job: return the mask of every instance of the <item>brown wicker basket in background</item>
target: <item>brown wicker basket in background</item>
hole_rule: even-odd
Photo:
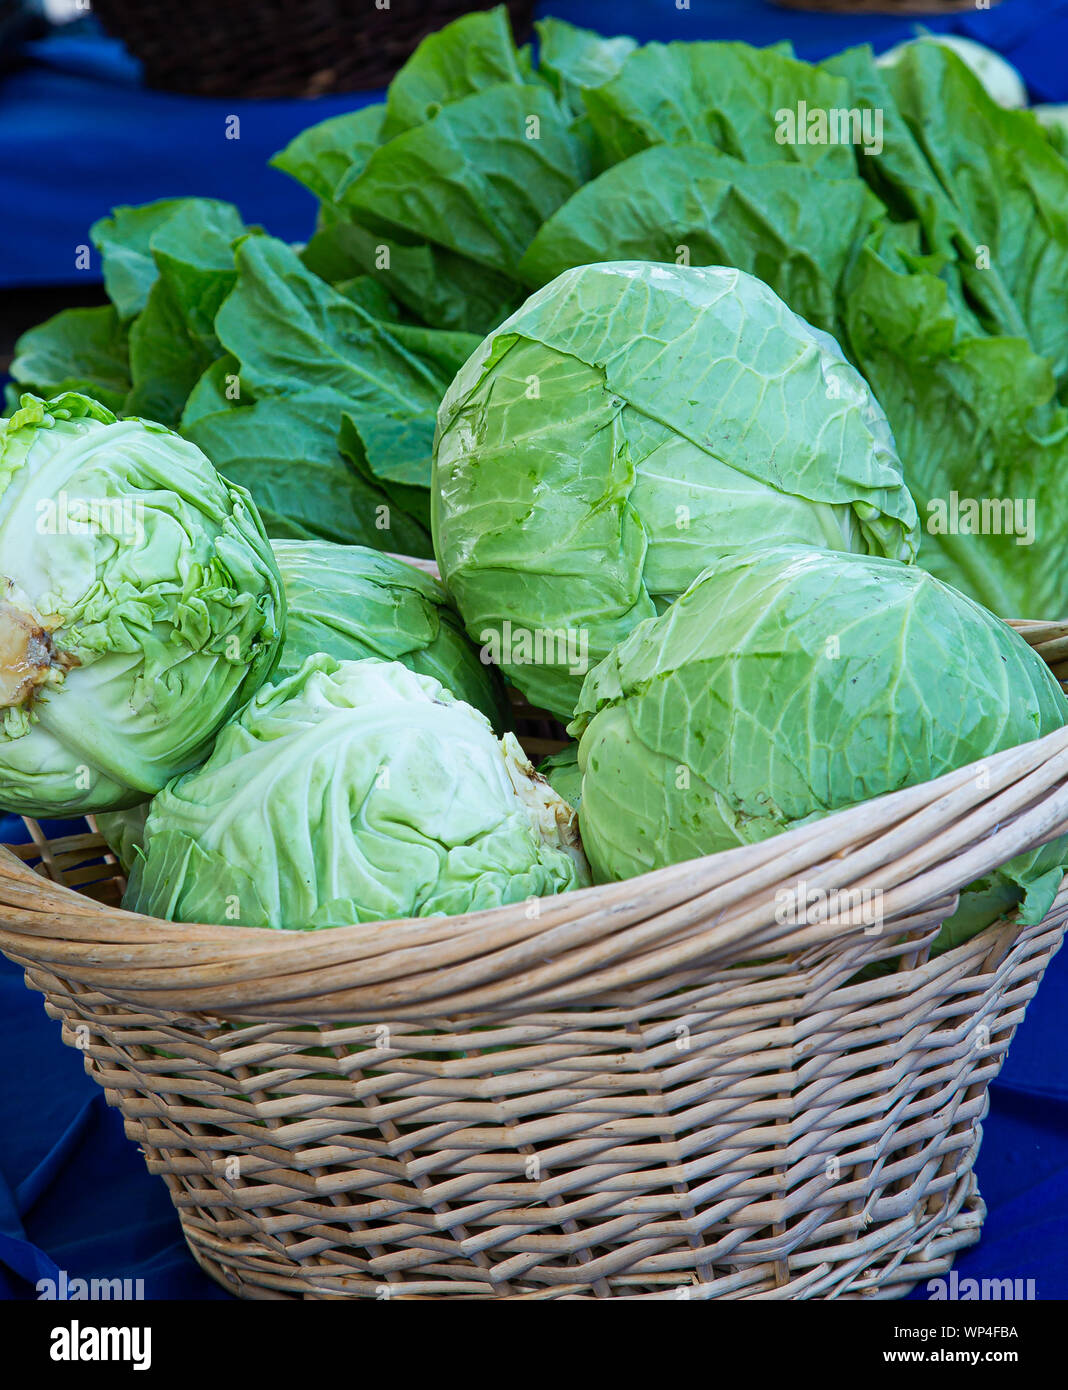
[[[773,0],[774,4],[790,9],[842,13],[880,13],[892,15],[910,14],[934,16],[940,14],[976,8],[975,0]],[[1002,0],[990,0],[991,8]]]
[[[1068,920],[1068,887],[1038,926],[1002,922],[931,960],[928,947],[963,886],[1068,827],[1068,730],[758,844],[619,883],[467,916],[337,928],[314,934],[156,921],[119,910],[120,871],[92,829],[51,841],[30,821],[32,844],[0,849],[0,949],[23,968],[155,1172],[166,1181],[194,1257],[226,1289],[253,1298],[653,1299],[894,1297],[949,1270],[956,1251],[978,1241],[984,1210],[972,1175],[989,1088]],[[877,885],[884,897],[879,935],[814,918],[803,926],[781,921],[775,904],[802,879],[812,888]],[[1065,669],[1068,624],[1016,624],[1056,671]],[[878,961],[893,968],[870,979],[857,973]]]
[[[200,95],[268,98],[305,97],[385,86],[422,39],[465,12],[492,8],[499,0],[392,0],[388,9],[378,9],[372,0],[228,0],[185,0],[179,5],[144,4],[142,0],[94,0],[93,9],[107,30],[123,41],[130,52],[142,62],[149,86]],[[526,40],[531,24],[535,0],[506,0],[518,43]]]

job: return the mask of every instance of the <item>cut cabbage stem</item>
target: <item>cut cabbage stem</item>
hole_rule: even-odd
[[[0,599],[0,708],[30,707],[42,686],[55,683],[56,679],[78,663],[78,659],[56,647],[48,621],[33,611],[11,601],[12,581],[6,580],[6,596]]]

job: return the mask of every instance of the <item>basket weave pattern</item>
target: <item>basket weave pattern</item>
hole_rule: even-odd
[[[972,1174],[989,1087],[1068,920],[1068,888],[1038,926],[998,925],[930,961],[927,948],[962,886],[1067,826],[1068,729],[755,846],[615,884],[492,912],[305,934],[151,921],[114,907],[122,880],[92,831],[49,842],[31,821],[35,843],[0,853],[0,948],[25,970],[155,1171],[167,1182],[195,1258],[222,1284],[245,1297],[690,1298],[894,1297],[950,1268],[955,1251],[978,1240],[983,1211]],[[800,881],[821,887],[876,887],[883,893],[881,933],[814,918],[801,925],[780,921],[774,904]],[[1066,624],[1018,625],[1057,669],[1068,635]],[[896,971],[857,981],[861,966],[893,959]]]

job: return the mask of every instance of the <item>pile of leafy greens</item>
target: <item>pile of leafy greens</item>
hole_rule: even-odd
[[[277,160],[321,198],[319,229],[303,255],[325,277],[368,275],[434,326],[487,333],[531,291],[581,263],[636,259],[736,266],[763,279],[800,315],[834,336],[872,386],[890,420],[925,530],[920,563],[1005,616],[1058,616],[1065,608],[1065,572],[1056,528],[1068,500],[1068,164],[1031,113],[1002,110],[955,53],[938,45],[914,45],[892,69],[879,68],[868,49],[854,49],[816,66],[797,61],[784,45],[760,51],[734,42],[631,45],[548,20],[539,24],[539,63],[512,47],[500,15],[470,16],[427,42],[395,81],[384,104],[308,131]],[[872,135],[856,144],[835,143],[811,122],[817,113],[849,113],[849,130]],[[517,139],[516,109],[543,118],[540,139]],[[809,120],[791,131],[783,119],[802,110]],[[583,183],[563,197],[578,169]]]
[[[68,312],[24,336],[12,373],[23,388],[88,390],[117,410],[155,415],[197,441],[224,473],[252,489],[273,536],[317,537],[427,554],[427,499],[434,414],[445,387],[474,346],[537,288],[580,263],[625,260],[731,265],[760,277],[796,312],[832,335],[873,388],[890,421],[925,531],[919,563],[1004,616],[1059,617],[1066,603],[1059,521],[1068,507],[1068,160],[1030,112],[1002,110],[957,55],[939,44],[917,44],[884,69],[862,48],[810,66],[783,45],[761,50],[735,43],[634,44],[545,19],[538,26],[537,52],[514,44],[504,10],[470,14],[426,40],[393,81],[385,101],[308,129],[273,161],[320,200],[316,234],[297,251],[244,226],[227,206],[193,199],[121,211],[95,228],[112,307]]]
[[[191,198],[120,209],[93,227],[91,235],[101,257],[110,305],[65,311],[21,337],[12,366],[11,405],[26,388],[48,397],[70,389],[87,393],[123,415],[143,416],[177,429],[203,449],[224,475],[252,491],[270,535],[279,538],[324,539],[425,556],[430,554],[427,487],[436,412],[442,393],[478,339],[413,325],[374,282],[329,284],[305,267],[294,249],[245,225],[232,205]]]

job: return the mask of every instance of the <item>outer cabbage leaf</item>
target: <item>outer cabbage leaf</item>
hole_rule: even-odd
[[[235,207],[212,199],[171,199],[138,207],[122,207],[92,227],[92,235],[101,250],[105,283],[114,305],[110,308],[69,310],[22,336],[12,371],[20,385],[45,396],[83,390],[121,414],[143,416],[175,428],[189,392],[221,350],[214,336],[214,314],[235,283],[233,243],[249,233]]]
[[[183,202],[152,236],[150,246],[162,282],[168,286],[181,313],[189,335],[215,356],[220,351],[214,327],[217,312],[237,280],[234,253],[236,245],[247,236],[259,234],[260,228],[246,228],[235,206],[204,199],[190,199]]]
[[[923,33],[881,54],[878,60],[879,67],[895,67],[916,44],[938,44],[953,51],[971,70],[983,85],[991,98],[1001,106],[1008,108],[1025,108],[1028,104],[1027,88],[1018,70],[996,51],[979,42],[956,35]]]
[[[572,742],[562,750],[545,758],[538,768],[539,773],[546,778],[555,792],[578,812],[581,803],[582,773],[578,763],[578,742]]]
[[[1030,336],[1035,350],[1049,354],[1059,376],[1064,372],[1068,333],[1064,312],[1068,169],[1046,142],[1028,113],[1007,112],[995,104],[960,58],[937,44],[914,45],[892,72],[877,68],[868,49],[849,50],[822,65],[851,83],[851,104],[878,109],[885,125],[882,153],[860,159],[859,169],[898,219],[920,222],[928,251],[951,259],[966,301],[955,305],[959,317],[974,311],[977,329],[996,335]]]
[[[470,341],[412,326],[388,326],[310,273],[289,247],[266,237],[245,241],[237,251],[238,282],[216,316],[216,332],[231,361],[230,370],[213,368],[194,391],[182,426],[223,470],[247,483],[256,497],[272,535],[367,544],[418,555],[428,554],[428,488],[436,410],[454,365]],[[229,398],[219,384],[236,369],[239,385]]]
[[[1029,113],[1004,110],[986,92],[981,82],[955,54],[936,44],[916,44],[889,75],[888,86],[941,186],[949,191],[959,217],[962,260],[970,266],[969,284],[989,283],[994,269],[1019,317],[990,324],[992,331],[1025,332],[1036,352],[1049,358],[1059,382],[1068,378],[1068,164],[1038,132]]]
[[[325,203],[320,212],[319,228],[300,256],[307,268],[331,284],[361,275],[372,275],[411,312],[430,325],[443,330],[485,332],[506,317],[523,297],[517,281],[439,246],[426,243],[410,245],[357,225],[344,210]]]
[[[140,851],[143,847],[145,825],[150,808],[150,802],[146,801],[137,806],[121,811],[100,813],[96,818],[97,829],[115,855],[124,874],[129,875]]]
[[[334,402],[336,436],[342,410],[351,412],[367,445],[369,463],[376,476],[409,484],[427,486],[436,410],[446,381],[420,357],[401,346],[388,328],[306,271],[290,248],[273,239],[259,238],[243,243],[238,253],[239,282],[216,316],[216,330],[225,349],[240,362],[242,376],[258,401],[269,397],[288,402],[311,397],[321,404]]]
[[[166,199],[139,206],[120,206],[90,227],[90,237],[100,253],[106,292],[122,321],[133,319],[145,306],[150,291],[158,276],[158,269],[151,253],[151,236],[187,201],[182,199]]]
[[[372,275],[362,274],[334,283],[334,289],[374,318],[395,324],[408,321],[408,316],[402,305],[393,297],[385,286]]]
[[[1031,108],[1031,115],[1035,117],[1041,129],[1053,148],[1064,157],[1068,159],[1068,105],[1041,105]]]
[[[234,404],[224,401],[213,411],[208,408],[209,386],[202,384],[190,399],[207,412],[185,420],[182,432],[214,460],[219,469],[254,495],[269,536],[299,539],[317,539],[384,548],[422,557],[432,552],[428,531],[413,517],[393,505],[384,490],[354,468],[342,452],[340,436],[345,416],[338,417],[335,400],[308,395],[298,400],[270,399]]]
[[[130,326],[129,353],[132,387],[121,407],[122,412],[153,420],[172,428],[178,427],[187,398],[214,359],[214,354],[190,333],[185,316],[170,286],[163,280],[157,280],[150,291],[146,305]]]

